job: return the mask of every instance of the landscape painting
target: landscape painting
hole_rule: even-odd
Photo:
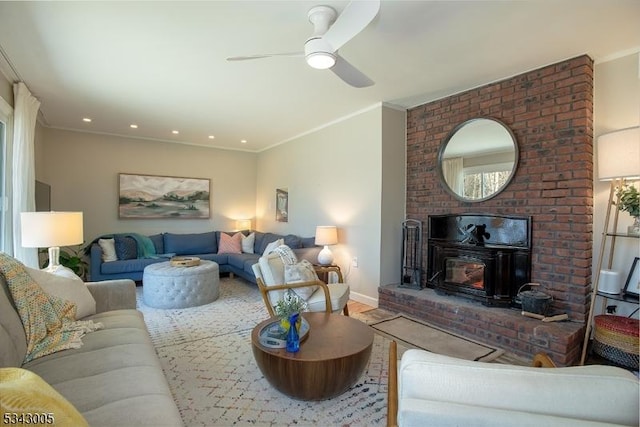
[[[210,179],[204,179],[131,174],[120,173],[119,178],[119,218],[128,219],[172,218],[181,219],[206,219],[210,217]]]

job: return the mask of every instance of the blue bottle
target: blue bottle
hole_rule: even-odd
[[[289,318],[289,322],[290,326],[287,335],[286,347],[286,351],[293,353],[298,352],[300,348],[300,344],[299,335],[296,325],[298,318],[300,314],[298,313],[293,313]]]

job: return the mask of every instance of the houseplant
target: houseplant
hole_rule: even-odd
[[[637,188],[629,184],[624,184],[617,189],[616,195],[618,199],[617,203],[617,207],[619,210],[628,212],[634,219],[634,224],[628,227],[628,234],[633,235],[640,235],[640,195]]]
[[[282,299],[277,302],[274,308],[275,313],[278,318],[280,318],[280,326],[286,331],[288,331],[290,324],[289,320],[292,315],[300,313],[307,310],[308,308],[306,301],[300,297],[292,290],[288,289],[284,294]],[[301,317],[298,316],[296,324],[297,328],[299,329],[301,321]]]

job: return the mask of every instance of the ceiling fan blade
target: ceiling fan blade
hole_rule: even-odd
[[[349,3],[328,30],[322,37],[332,47],[334,52],[359,33],[372,22],[378,13],[380,6],[380,0],[365,0],[367,1],[354,0]]]
[[[374,82],[343,58],[336,54],[336,63],[330,70],[334,72],[338,77],[351,86],[358,88],[362,88],[371,86],[375,84]]]
[[[281,53],[259,54],[255,55],[243,56],[229,57],[225,59],[228,61],[240,61],[258,59],[272,57],[303,57],[305,52],[288,52],[286,53]]]

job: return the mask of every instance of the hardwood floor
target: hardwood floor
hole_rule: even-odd
[[[374,307],[355,301],[351,300],[349,300],[347,304],[349,312],[352,313],[359,313],[368,311],[374,309]]]

